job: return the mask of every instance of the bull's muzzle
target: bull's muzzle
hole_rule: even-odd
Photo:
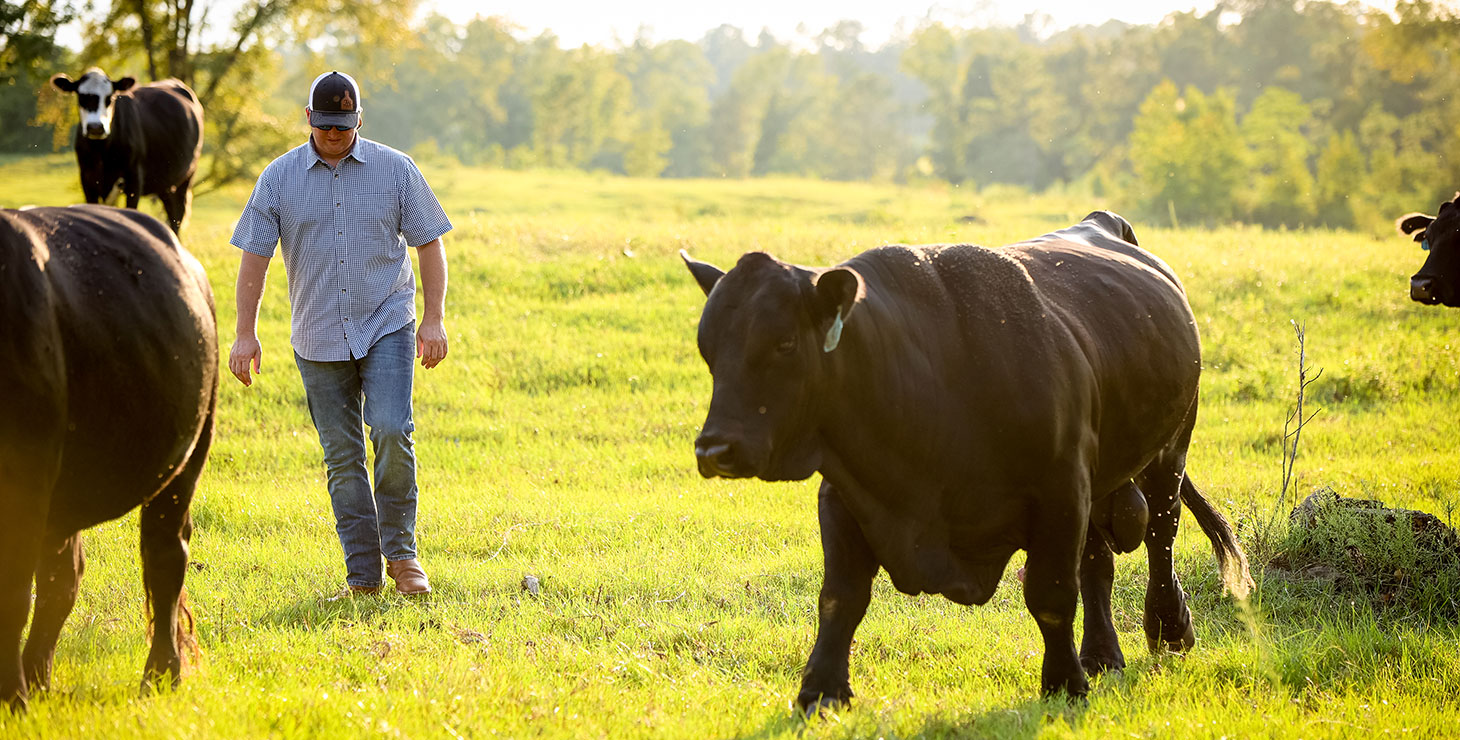
[[[85,135],[91,139],[105,139],[108,133],[106,127],[98,123],[86,124],[84,128]]]
[[[752,473],[745,472],[746,466],[738,447],[733,442],[719,438],[702,435],[696,440],[695,453],[700,474],[706,478],[720,477],[733,478],[749,477]]]
[[[1417,275],[1411,278],[1410,295],[1413,301],[1432,305],[1441,302],[1435,292],[1434,279]]]

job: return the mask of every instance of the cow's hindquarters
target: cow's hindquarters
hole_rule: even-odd
[[[40,552],[53,487],[60,472],[61,451],[65,434],[66,384],[54,302],[43,268],[49,254],[36,235],[14,212],[0,212],[0,357],[0,385],[5,399],[0,405],[0,527],[0,657],[0,702],[24,707],[28,687],[23,677],[20,642],[31,606],[31,583]]]

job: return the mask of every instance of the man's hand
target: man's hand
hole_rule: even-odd
[[[417,357],[421,359],[422,366],[427,369],[433,368],[446,358],[448,347],[448,339],[443,320],[438,320],[423,322],[417,330]]]
[[[260,343],[256,335],[245,336],[240,335],[232,346],[229,359],[229,369],[236,378],[245,386],[251,386],[252,380],[250,373],[250,364],[254,372],[262,373],[261,364],[262,352]]]

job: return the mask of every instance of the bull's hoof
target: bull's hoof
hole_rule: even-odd
[[[1042,696],[1046,699],[1063,699],[1069,703],[1082,706],[1087,704],[1087,697],[1089,690],[1089,684],[1085,675],[1081,674],[1062,681],[1045,682],[1042,688]]]
[[[1101,675],[1108,672],[1122,672],[1126,666],[1123,656],[1118,655],[1112,656],[1086,655],[1080,657],[1080,662],[1087,675],[1092,677]]]
[[[1196,642],[1196,635],[1192,621],[1188,618],[1185,631],[1179,638],[1171,640],[1148,636],[1148,645],[1150,652],[1154,655],[1159,655],[1166,652],[1183,653],[1195,646]]]
[[[148,672],[143,678],[140,685],[140,694],[145,697],[166,691],[176,690],[181,684],[180,672],[174,671],[159,673]]]
[[[816,717],[825,717],[850,706],[851,691],[847,690],[844,694],[840,692],[833,694],[818,694],[812,695],[804,692],[797,697],[795,704],[795,713],[803,719],[810,719]]]

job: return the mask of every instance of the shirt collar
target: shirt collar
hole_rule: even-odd
[[[312,135],[303,147],[305,151],[304,162],[307,170],[318,164],[323,164],[324,160],[319,155],[313,143]],[[363,151],[365,147],[361,144],[366,141],[358,134],[349,152],[341,158],[341,162],[347,159],[352,159],[363,164],[367,161]]]

